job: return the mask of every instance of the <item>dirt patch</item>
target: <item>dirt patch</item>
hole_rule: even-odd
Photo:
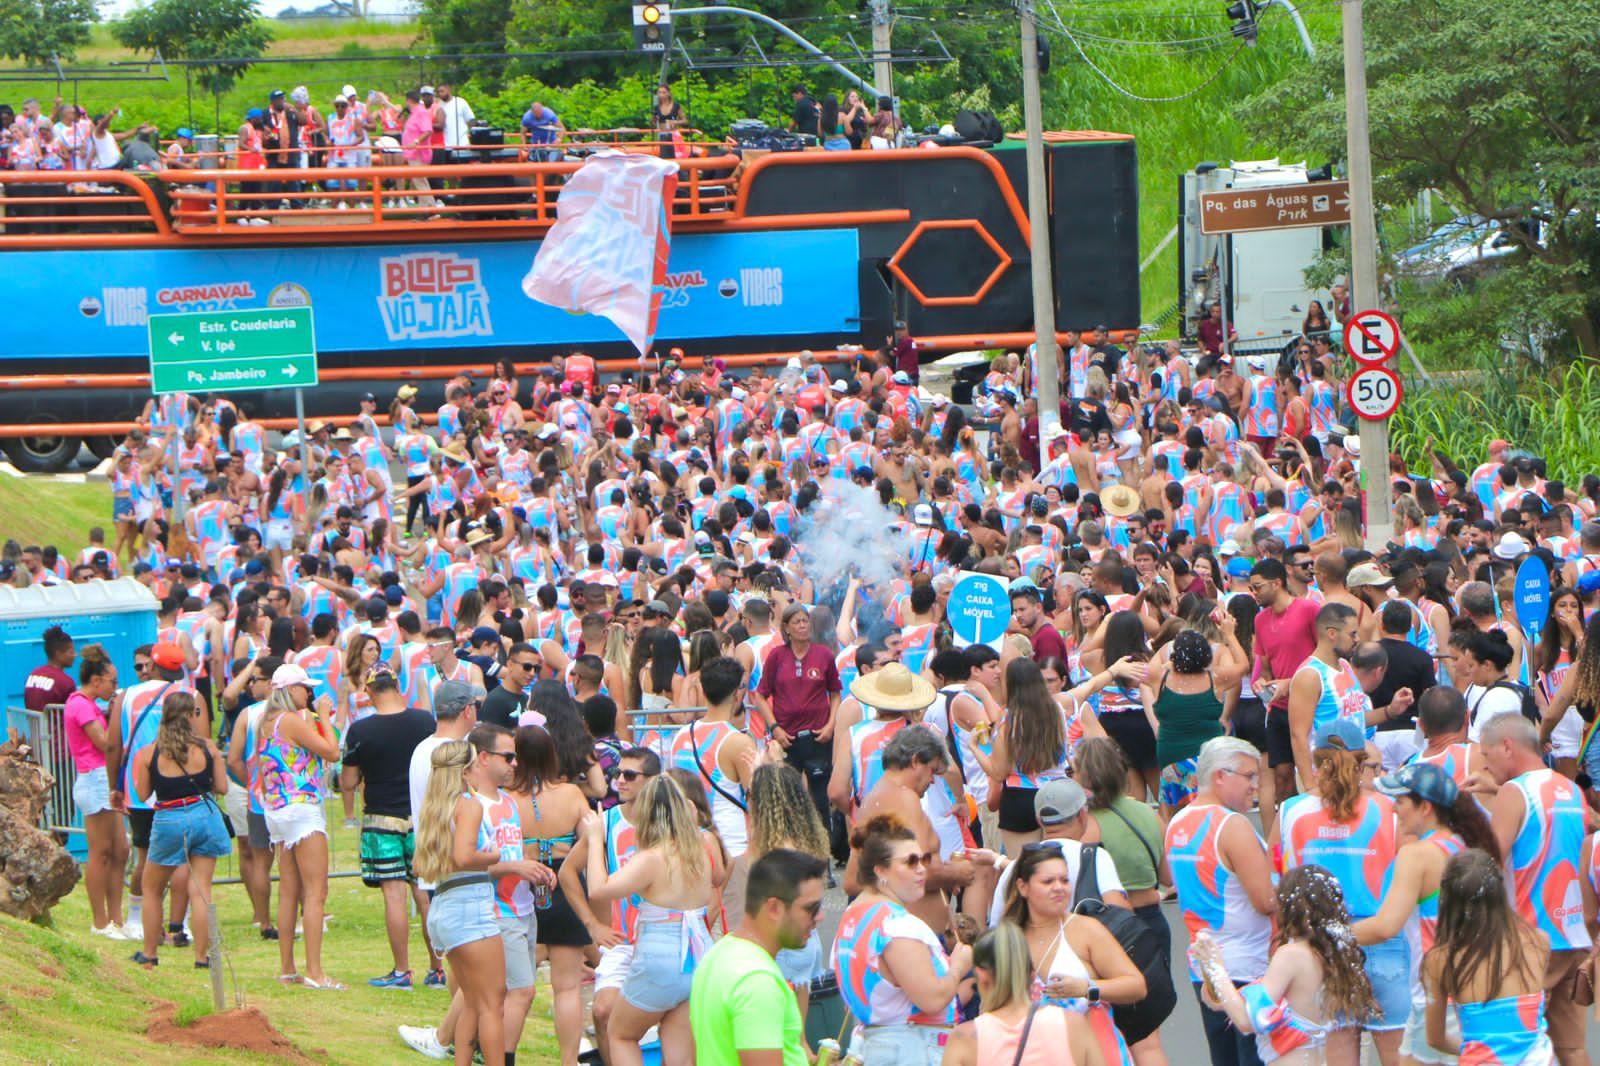
[[[298,1051],[288,1038],[275,1028],[258,1008],[248,1007],[203,1016],[187,1026],[176,1025],[176,1005],[167,1003],[153,1009],[146,1036],[157,1043],[214,1048],[236,1049],[253,1053],[278,1057],[297,1063],[308,1063],[312,1061]]]

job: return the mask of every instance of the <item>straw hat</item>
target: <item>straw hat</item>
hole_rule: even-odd
[[[480,527],[472,529],[466,536],[465,543],[470,547],[475,547],[480,544],[493,539],[493,535],[488,531]]]
[[[1141,500],[1138,492],[1129,486],[1121,484],[1116,484],[1103,489],[1100,495],[1102,505],[1106,513],[1118,517],[1126,517],[1140,509]]]
[[[936,694],[932,685],[923,678],[913,674],[902,663],[890,663],[872,673],[858,677],[850,686],[850,693],[863,704],[880,710],[899,711],[921,710],[932,703]]]

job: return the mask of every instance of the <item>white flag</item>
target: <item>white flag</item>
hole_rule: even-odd
[[[562,186],[557,203],[558,219],[545,238],[521,287],[529,298],[573,312],[590,313],[611,319],[643,355],[649,350],[656,328],[670,246],[669,214],[677,183],[678,164],[652,155],[630,154],[608,150],[590,157]]]

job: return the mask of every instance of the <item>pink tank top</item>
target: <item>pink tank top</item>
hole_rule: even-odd
[[[1002,1066],[1055,1066],[1066,1059],[1064,1052],[1070,1051],[1065,1010],[1045,1004],[1036,1011],[1022,1056],[1018,1057],[1018,1046],[1027,1015],[1010,1024],[991,1014],[982,1014],[974,1021],[977,1041],[977,1061]]]

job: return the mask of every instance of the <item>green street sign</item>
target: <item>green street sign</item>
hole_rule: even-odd
[[[310,307],[294,307],[150,315],[148,321],[152,391],[156,394],[314,387],[319,383],[312,311]]]

